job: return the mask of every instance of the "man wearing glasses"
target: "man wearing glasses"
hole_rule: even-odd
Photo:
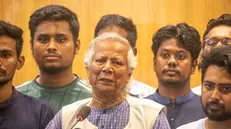
[[[221,16],[215,19],[212,19],[208,22],[206,31],[205,32],[203,36],[203,42],[202,47],[203,51],[205,50],[209,50],[214,47],[220,46],[231,45],[231,14],[222,14]],[[192,88],[193,92],[199,95],[201,95],[201,86],[196,86],[198,87]]]

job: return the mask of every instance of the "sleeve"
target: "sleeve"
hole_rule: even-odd
[[[166,115],[165,116],[164,112],[161,112],[158,116],[155,123],[153,127],[153,129],[171,129],[168,122]]]
[[[45,129],[62,129],[62,112],[61,109],[49,123]]]
[[[43,103],[41,112],[40,115],[41,113],[40,120],[40,127],[38,128],[42,129],[46,129],[45,128],[52,119],[54,116],[53,112],[49,105],[48,104],[44,104]]]

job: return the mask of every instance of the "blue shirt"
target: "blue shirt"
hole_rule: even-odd
[[[158,94],[158,89],[154,94],[147,97],[147,98],[166,106],[167,108],[167,118],[169,122],[171,129],[175,129],[180,126],[206,117],[201,104],[200,97],[191,91],[186,95],[182,97],[178,97],[175,99],[175,103],[171,102],[171,99],[166,97],[163,97]]]

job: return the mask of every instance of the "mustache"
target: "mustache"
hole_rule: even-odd
[[[0,73],[6,74],[6,71],[4,69],[0,68]]]
[[[51,52],[47,52],[49,53],[44,54],[44,57],[60,57],[61,55],[57,53]]]
[[[169,68],[165,68],[163,71],[163,73],[170,72],[174,72],[178,74],[180,74],[180,71],[177,69]]]
[[[220,108],[224,108],[225,106],[224,105],[219,103],[219,101],[214,100],[210,100],[212,101],[208,101],[206,104],[206,107],[212,106],[216,106]]]

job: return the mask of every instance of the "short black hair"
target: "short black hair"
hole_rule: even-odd
[[[31,40],[33,40],[34,36],[35,33],[37,28],[42,22],[47,21],[61,21],[63,20],[69,23],[69,24],[73,37],[74,44],[77,40],[79,35],[79,31],[80,27],[78,19],[76,14],[69,9],[63,6],[59,5],[48,5],[46,6],[41,8],[35,11],[30,17],[29,25]]]
[[[231,27],[231,14],[224,13],[226,14],[222,14],[220,17],[213,19],[211,19],[207,24],[206,31],[204,32],[203,39],[204,40],[206,36],[213,28],[218,26],[223,25]],[[203,42],[203,49],[205,45],[204,44]]]
[[[192,57],[192,61],[196,60],[198,57],[201,49],[201,45],[200,36],[197,30],[194,28],[190,26],[185,23],[180,23],[175,26],[173,25],[168,25],[159,29],[154,35],[152,39],[153,45],[152,43],[152,47],[151,47],[154,54],[154,56],[156,56],[159,48],[162,44],[164,42],[167,40],[172,39],[176,39],[181,47],[190,52],[190,53]]]
[[[201,61],[198,66],[202,73],[202,84],[204,79],[205,73],[207,69],[210,65],[215,65],[219,67],[221,67],[228,71],[229,74],[231,74],[231,46],[227,45],[229,46],[221,46],[212,48],[210,51],[206,50],[202,52],[201,57]]]
[[[134,48],[136,45],[137,35],[137,31],[136,26],[131,19],[124,17],[118,14],[108,14],[103,16],[102,16],[96,26],[95,29],[94,37],[97,37],[98,36],[98,32],[102,29],[105,29],[103,28],[114,26],[119,27],[124,29],[128,32],[128,36],[127,39],[129,42],[132,48]]]
[[[9,23],[7,23],[4,21],[0,20],[0,36],[7,36],[15,40],[16,42],[16,48],[17,56],[18,58],[21,54],[23,45],[23,40],[22,36],[23,34],[23,30],[20,28],[16,26]]]

